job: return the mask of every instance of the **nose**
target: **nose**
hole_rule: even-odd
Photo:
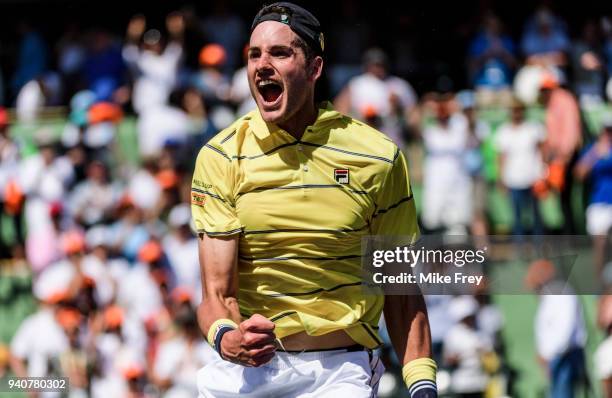
[[[264,52],[259,56],[255,62],[255,66],[256,74],[262,76],[266,76],[270,75],[274,73],[271,64],[270,60],[270,56],[266,53]]]

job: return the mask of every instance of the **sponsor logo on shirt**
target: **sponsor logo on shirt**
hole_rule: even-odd
[[[207,189],[210,189],[214,186],[211,184],[209,184],[197,179],[194,179],[193,181],[193,185],[199,187]]]
[[[337,183],[342,184],[349,184],[349,170],[347,169],[334,169],[334,178]]]
[[[205,203],[206,197],[204,194],[202,194],[195,192],[191,192],[191,204],[202,207]]]

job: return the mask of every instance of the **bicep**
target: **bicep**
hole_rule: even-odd
[[[237,268],[238,234],[224,237],[213,237],[203,234],[199,242],[199,254],[203,293],[204,298],[212,295],[224,297],[236,297],[238,286],[238,272]]]

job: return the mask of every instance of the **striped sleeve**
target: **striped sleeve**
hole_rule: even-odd
[[[242,228],[236,213],[233,192],[231,166],[231,158],[219,147],[209,143],[200,150],[196,162],[192,181],[191,194],[191,204],[192,214],[198,234],[204,233],[210,236],[232,235],[240,232]]]
[[[410,236],[413,242],[419,237],[419,231],[414,200],[410,185],[406,161],[403,154],[397,149],[394,157],[394,161],[392,167],[388,169],[387,174],[383,179],[376,195],[376,210],[371,219],[371,231],[373,235],[397,235]]]

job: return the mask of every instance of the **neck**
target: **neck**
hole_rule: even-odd
[[[279,127],[291,134],[294,138],[299,139],[301,138],[307,126],[314,124],[317,118],[318,114],[318,110],[313,101],[308,102],[310,105],[303,108],[290,118],[284,122],[278,124]]]

